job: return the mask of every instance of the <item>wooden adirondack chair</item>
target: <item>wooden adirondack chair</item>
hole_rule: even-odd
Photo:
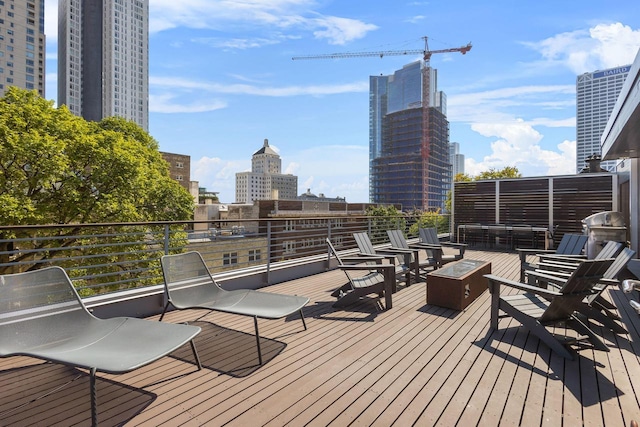
[[[556,250],[547,250],[524,248],[516,248],[519,254],[521,266],[520,282],[524,282],[525,278],[525,272],[529,270],[534,270],[538,268],[537,264],[530,262],[527,257],[532,255],[545,254],[570,255],[577,255],[581,254],[587,242],[588,236],[579,234],[574,234],[567,233],[563,237]]]
[[[584,305],[584,299],[592,293],[594,287],[601,279],[614,260],[610,259],[603,260],[583,260],[567,279],[563,279],[564,284],[557,290],[548,289],[511,280],[492,275],[486,275],[491,295],[491,327],[497,330],[501,311],[515,319],[558,354],[572,360],[573,356],[565,345],[571,341],[568,337],[561,341],[555,335],[563,329],[557,328],[553,333],[546,328],[556,326],[563,326],[573,329],[588,339],[597,350],[610,351],[604,343],[576,314]],[[518,289],[525,292],[519,294],[501,295],[500,290],[501,286],[506,286]],[[548,275],[547,279],[551,281],[558,280],[556,276]]]

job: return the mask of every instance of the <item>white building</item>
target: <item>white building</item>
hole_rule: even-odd
[[[58,105],[67,105],[71,112],[94,122],[106,117],[119,116],[135,122],[144,129],[148,130],[148,29],[149,9],[148,0],[60,0],[58,14]]]
[[[4,94],[9,86],[14,86],[31,90],[37,90],[40,96],[45,97],[45,64],[44,1],[38,0],[10,1],[0,2],[0,96]]]
[[[606,125],[631,66],[624,66],[605,70],[600,70],[583,74],[577,77],[576,86],[576,104],[577,108],[576,137],[576,172],[579,173],[586,165],[586,159],[594,154],[601,155],[601,138]],[[607,170],[613,171],[616,161],[601,162],[601,167]]]
[[[263,147],[252,155],[252,170],[249,172],[244,172],[236,173],[236,203],[252,203],[256,200],[269,200],[296,199],[297,195],[297,176],[281,173],[281,161],[280,156],[270,147],[266,138]]]

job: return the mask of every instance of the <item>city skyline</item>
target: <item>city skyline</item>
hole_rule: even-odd
[[[338,52],[421,49],[423,36],[428,36],[430,50],[473,44],[472,50],[464,56],[457,53],[434,55],[430,64],[438,70],[438,88],[447,94],[450,141],[459,141],[467,173],[474,174],[492,167],[516,166],[526,176],[575,173],[575,78],[582,73],[630,64],[640,46],[640,17],[633,15],[634,2],[622,1],[611,4],[587,2],[579,6],[547,1],[516,5],[502,0],[486,6],[464,0],[455,5],[410,1],[405,2],[377,1],[360,5],[346,5],[333,1],[319,3],[302,0],[283,0],[275,2],[215,2],[150,0],[150,120],[149,133],[159,142],[161,151],[191,155],[192,178],[211,191],[219,192],[221,202],[233,201],[236,172],[250,170],[250,156],[265,137],[282,157],[283,172],[299,175],[299,190],[344,197],[350,202],[368,201],[368,76],[388,74],[419,57],[393,57],[329,60],[290,61],[292,56]],[[45,14],[47,42],[47,99],[56,99],[57,1],[47,0]]]

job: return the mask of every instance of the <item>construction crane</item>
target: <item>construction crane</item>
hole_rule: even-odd
[[[435,50],[429,50],[427,36],[421,38],[424,40],[425,46],[423,50],[416,49],[402,50],[395,50],[372,52],[351,52],[327,54],[300,56],[293,56],[291,60],[320,59],[353,58],[378,56],[382,58],[385,56],[394,56],[409,55],[422,54],[426,64],[429,65],[430,59],[433,54],[456,52],[461,52],[464,56],[472,47],[471,42],[464,46],[454,48]]]

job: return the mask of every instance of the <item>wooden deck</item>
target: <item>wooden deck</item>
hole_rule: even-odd
[[[308,328],[305,332],[297,315],[285,320],[260,320],[265,365],[258,367],[252,319],[215,313],[199,318],[205,312],[187,311],[170,313],[165,320],[199,325],[204,330],[195,340],[204,369],[196,371],[189,346],[146,367],[118,376],[98,374],[98,415],[101,425],[158,426],[263,426],[391,425],[574,426],[585,425],[628,426],[632,419],[640,419],[640,404],[637,396],[640,383],[640,317],[629,308],[628,296],[615,288],[605,295],[618,305],[629,334],[616,336],[599,328],[611,352],[594,351],[587,346],[577,348],[575,361],[568,361],[553,353],[511,319],[503,319],[497,332],[489,329],[489,295],[487,291],[463,312],[427,305],[424,281],[394,293],[392,310],[378,311],[373,298],[343,310],[332,309],[330,291],[345,282],[343,274],[336,270],[269,287],[268,291],[306,295],[312,300],[304,310]],[[86,425],[90,424],[89,381],[86,372],[25,358],[14,357],[0,360],[0,425]],[[518,279],[519,273],[518,255],[468,250],[464,258],[492,261],[493,274]]]

